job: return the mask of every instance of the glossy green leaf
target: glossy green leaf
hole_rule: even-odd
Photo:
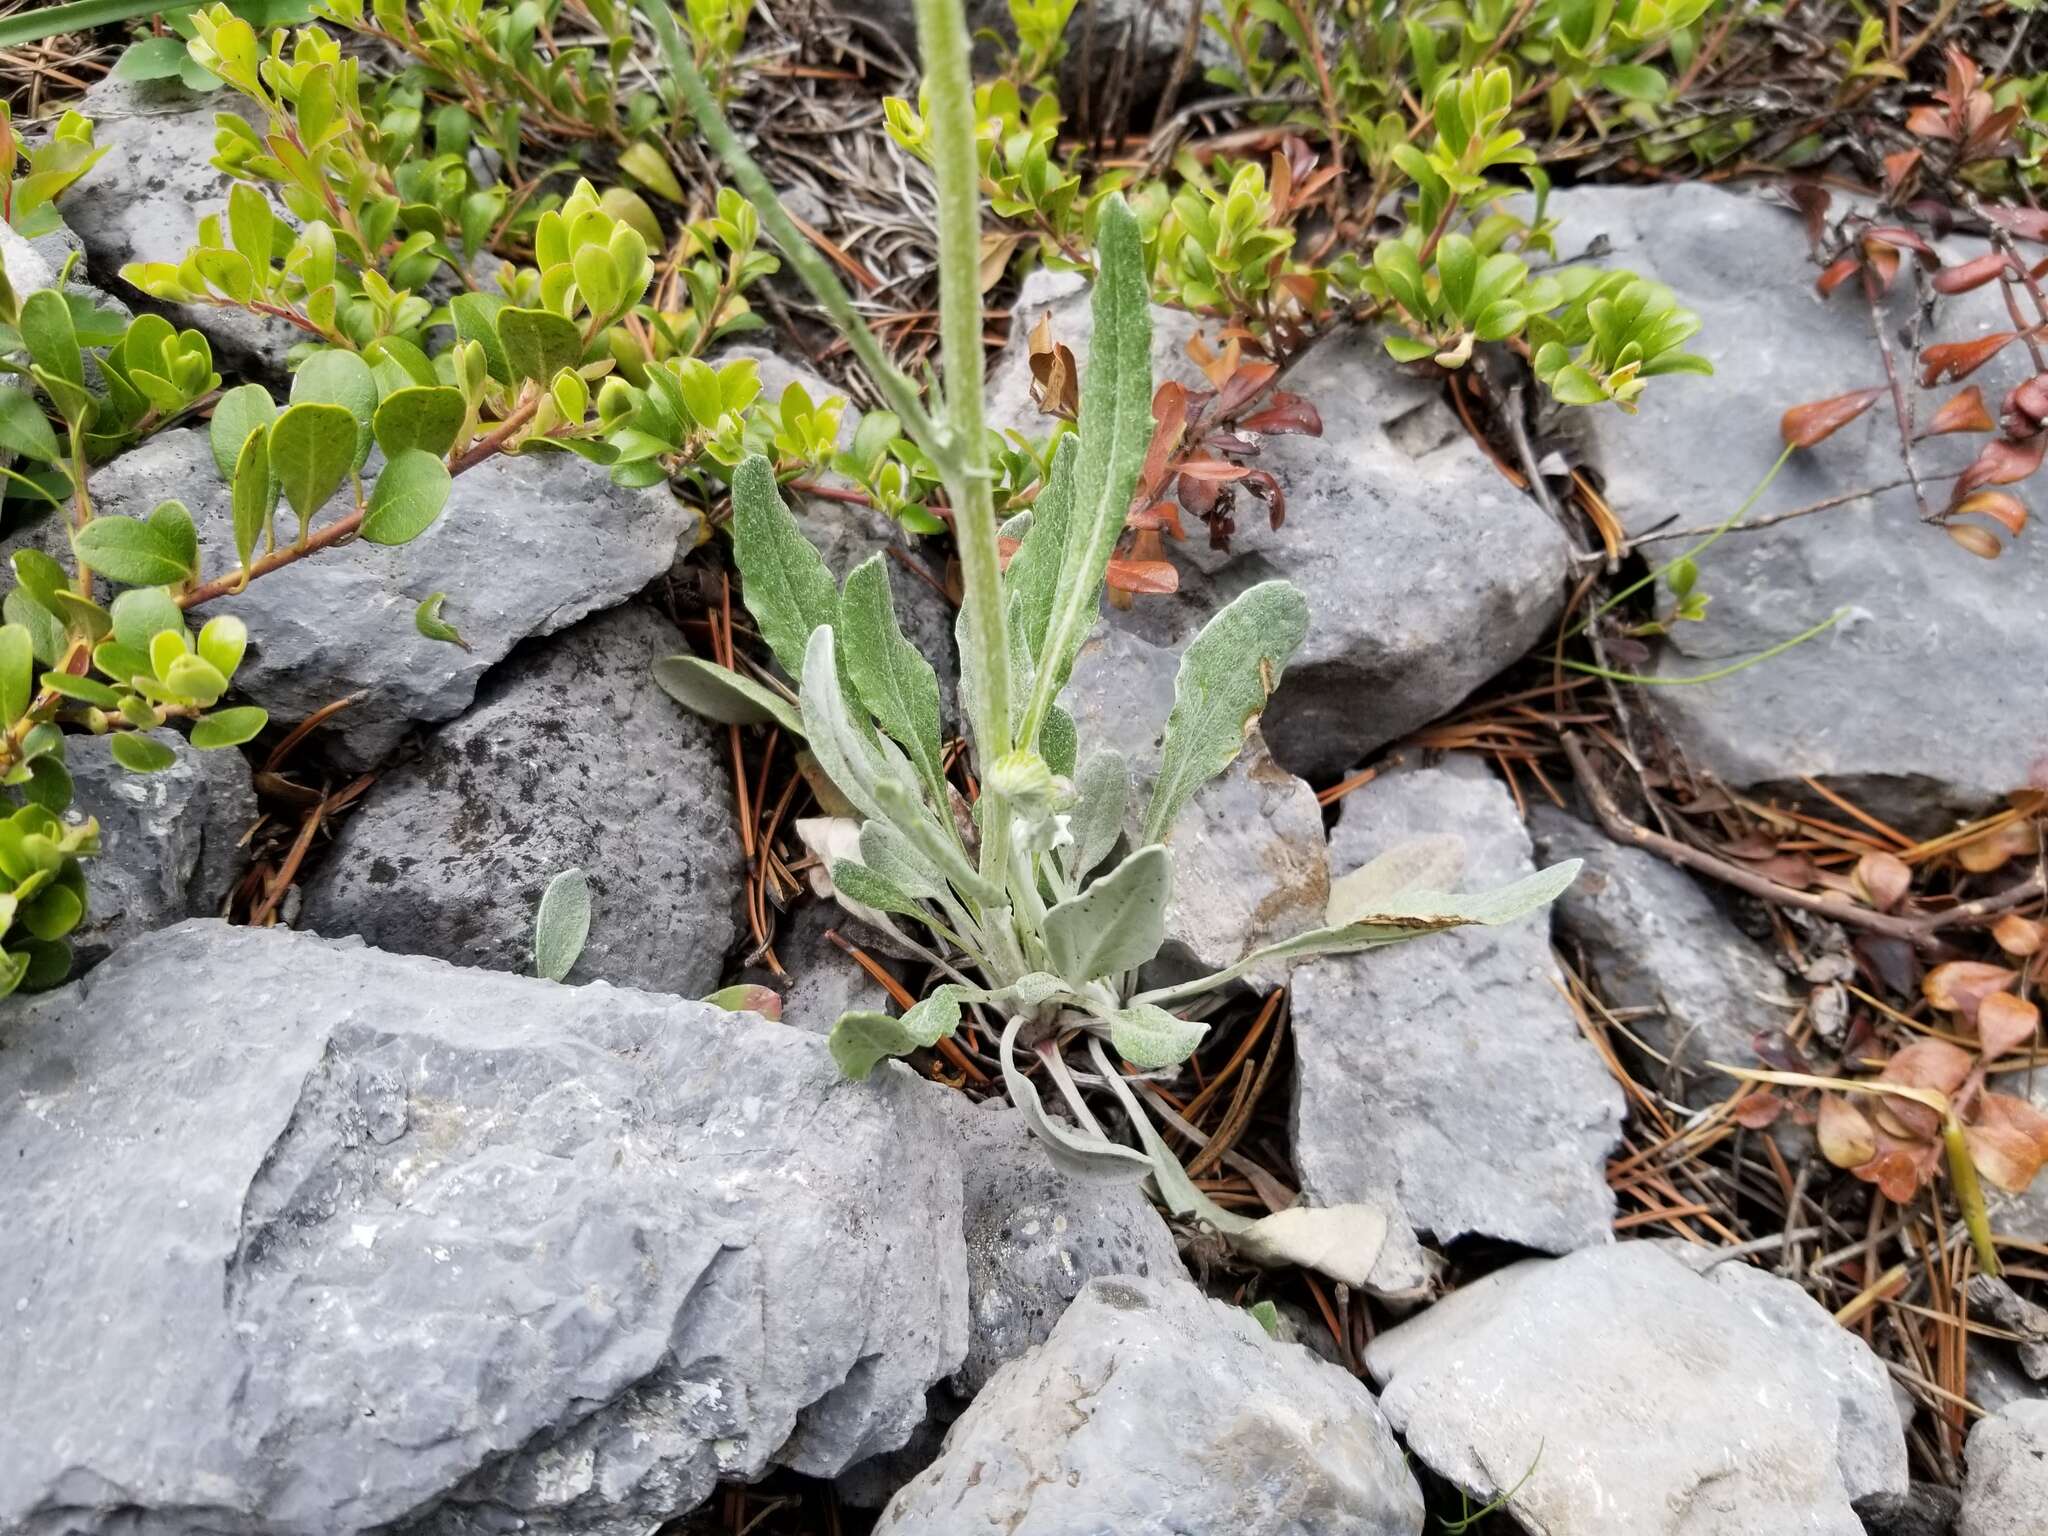
[[[1054,969],[1073,985],[1142,966],[1156,956],[1165,939],[1165,917],[1172,890],[1172,864],[1166,850],[1157,844],[1143,847],[1076,897],[1060,902],[1047,912],[1044,923],[1045,944]]]
[[[247,432],[231,477],[231,503],[235,544],[239,564],[245,569],[250,566],[257,543],[268,535],[274,539],[272,520],[280,489],[269,462],[269,433],[259,428]]]
[[[1261,712],[1308,628],[1308,606],[1298,590],[1284,581],[1268,581],[1249,588],[1216,614],[1186,648],[1177,674],[1174,706],[1167,721],[1159,772],[1144,823],[1143,841],[1159,842],[1168,834],[1177,815],[1199,788],[1237,757],[1247,728]]]
[[[42,463],[54,463],[60,455],[58,440],[39,403],[28,389],[14,386],[0,386],[0,449]]]
[[[113,581],[132,586],[160,586],[186,581],[193,573],[185,563],[184,550],[150,523],[124,516],[102,516],[94,518],[74,534],[73,545],[81,562]]]
[[[33,640],[29,628],[17,623],[0,624],[0,724],[10,727],[26,713],[33,697],[36,668]]]
[[[247,384],[225,392],[216,403],[209,429],[209,442],[216,466],[224,483],[233,483],[237,476],[237,467],[249,435],[269,427],[276,415],[276,406],[268,391],[260,385]]]
[[[585,946],[591,921],[591,893],[587,879],[580,869],[572,868],[556,874],[545,889],[537,911],[534,940],[535,974],[551,981],[561,982],[573,967]]]
[[[161,771],[174,765],[177,759],[173,749],[149,736],[127,731],[113,733],[110,742],[110,750],[117,763],[132,772],[145,773]]]
[[[304,526],[341,486],[355,465],[359,425],[351,411],[340,404],[307,402],[293,404],[279,414],[269,430],[268,449],[271,470],[284,496]]]
[[[255,738],[267,724],[267,712],[259,707],[243,706],[208,713],[193,725],[190,740],[194,747],[203,750],[217,750],[241,745]]]
[[[440,457],[421,449],[407,449],[392,458],[380,473],[371,492],[360,535],[367,542],[388,545],[406,544],[426,530],[445,507],[452,487],[452,477]]]
[[[356,433],[352,448],[351,468],[359,472],[365,463],[373,440],[372,427],[378,403],[377,383],[369,366],[358,354],[337,348],[316,352],[302,363],[292,382],[291,405],[312,404],[338,405],[347,411],[355,423]]]
[[[408,386],[388,392],[379,403],[372,423],[375,440],[387,458],[394,458],[411,448],[445,458],[454,447],[466,420],[466,404],[460,391],[450,386]]]
[[[197,654],[230,680],[237,670],[246,651],[248,635],[246,624],[235,615],[219,615],[205,622],[197,639]]]
[[[453,644],[465,650],[470,648],[457,629],[441,615],[446,596],[445,592],[435,592],[419,604],[415,611],[415,626],[418,633],[427,638]]]
[[[514,378],[532,380],[545,385],[561,368],[573,368],[581,362],[584,346],[581,332],[574,322],[547,310],[506,307],[496,317],[497,334],[502,344],[505,358]]]

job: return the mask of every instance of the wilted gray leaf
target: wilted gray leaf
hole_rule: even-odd
[[[1447,890],[1463,871],[1466,850],[1464,840],[1453,834],[1430,834],[1399,843],[1357,869],[1332,882],[1326,909],[1326,925],[1342,927],[1410,890]]]
[[[536,913],[534,952],[536,975],[552,981],[560,982],[573,967],[586,942],[591,920],[591,893],[584,872],[572,867],[555,875],[545,889]]]
[[[1059,1170],[1075,1177],[1133,1179],[1152,1172],[1153,1160],[1144,1153],[1076,1130],[1047,1114],[1033,1081],[1014,1067],[1012,1059],[1015,1041],[1025,1017],[1021,1013],[1011,1018],[1000,1041],[999,1058],[1007,1091],[1029,1127],[1044,1142],[1049,1158]]]

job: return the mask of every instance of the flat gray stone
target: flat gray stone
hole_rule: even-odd
[[[1171,1233],[1136,1181],[1076,1179],[1054,1167],[1015,1109],[993,1101],[978,1104],[956,1094],[951,1114],[963,1163],[970,1335],[968,1353],[959,1370],[930,1394],[930,1418],[906,1448],[854,1468],[834,1484],[843,1498],[861,1508],[878,1508],[937,1459],[945,1432],[1004,1365],[1044,1343],[1085,1284],[1113,1274],[1173,1283],[1185,1274]]]
[[[863,946],[867,929],[832,900],[812,899],[804,901],[782,920],[773,945],[785,974],[778,977],[763,964],[749,969],[746,979],[779,993],[782,1023],[826,1036],[841,1015],[854,1010],[893,1012],[888,992],[851,957],[826,937],[828,930],[837,931],[851,943]],[[886,967],[888,959],[873,949],[868,952]]]
[[[175,763],[157,773],[135,774],[113,762],[110,736],[73,735],[65,740],[65,761],[75,786],[68,819],[96,818],[100,827],[101,853],[83,861],[88,893],[87,915],[70,936],[79,972],[99,963],[117,948],[147,933],[194,916],[217,916],[247,864],[241,841],[258,816],[248,763],[236,749],[196,751],[175,730],[159,729],[148,734],[175,753]]]
[[[200,219],[225,210],[232,179],[214,167],[216,118],[224,112],[248,118],[253,110],[229,88],[201,96],[172,81],[132,82],[106,76],[88,90],[78,109],[95,123],[95,142],[110,151],[58,199],[58,211],[85,244],[94,278],[111,291],[142,298],[117,278],[119,268],[132,262],[180,263],[197,241]],[[231,307],[196,304],[158,306],[143,300],[208,337],[221,371],[281,376],[289,347],[310,337],[287,322]]]
[[[1363,1384],[1298,1347],[1271,1340],[1246,1311],[1209,1299],[1183,1278],[1091,1280],[1041,1347],[997,1372],[953,1429],[940,1461],[896,1496],[875,1528],[875,1536],[955,1536],[987,1530],[1020,1536],[1419,1536],[1424,1512],[1421,1495],[1381,1414]]]
[[[1737,785],[1796,785],[1800,775],[1827,776],[1876,813],[1915,819],[1997,803],[2048,756],[2048,721],[2036,682],[2048,669],[2048,547],[2029,535],[1987,563],[1923,524],[1905,488],[1748,534],[1729,535],[1702,557],[1699,588],[1713,597],[1706,621],[1682,624],[1649,669],[1658,676],[1693,675],[1782,642],[1845,607],[1851,616],[1822,637],[1716,684],[1650,690],[1657,711],[1690,763]],[[1780,453],[1779,418],[1787,407],[1884,382],[1866,308],[1852,285],[1822,300],[1798,214],[1762,198],[1699,184],[1566,189],[1551,204],[1567,259],[1604,238],[1612,262],[1668,283],[1704,322],[1691,347],[1717,364],[1714,377],[1675,376],[1654,380],[1635,419],[1609,409],[1576,413],[1618,516],[1634,531],[1671,517],[1679,527],[1715,525],[1743,501]],[[1822,444],[1796,454],[1751,515],[1760,518],[1904,476],[1892,414],[1884,401]],[[1943,301],[1923,340],[1967,339],[2010,324],[1995,285]],[[1923,442],[1916,451],[1923,467],[1958,469],[1987,439],[1968,435]],[[1995,411],[2024,354],[2017,346],[1972,378]],[[1955,386],[1919,393],[1921,423]],[[1911,287],[1905,277],[1893,323],[1903,326]],[[1668,560],[1684,546],[1660,542],[1648,553]],[[1946,481],[1930,497],[1943,505]]]
[[[664,487],[628,491],[611,484],[602,469],[567,455],[550,453],[491,458],[455,480],[450,503],[424,534],[395,549],[358,542],[322,551],[252,582],[244,593],[220,600],[200,613],[234,612],[249,625],[251,648],[234,682],[238,691],[288,725],[357,690],[367,694],[321,730],[321,740],[346,768],[372,767],[390,752],[410,724],[446,721],[467,708],[484,673],[524,638],[552,634],[636,594],[670,568],[696,517]],[[195,518],[208,575],[235,570],[231,503],[203,431],[182,429],[158,435],[99,470],[90,484],[98,511],[145,517],[167,496],[182,500]],[[445,619],[457,626],[470,649],[419,635],[414,610],[434,592],[446,592]],[[63,538],[47,521],[27,537],[46,542]],[[296,533],[290,508],[279,506],[280,536]],[[316,517],[316,526],[341,513],[339,499]]]
[[[1650,852],[1617,844],[1598,829],[1544,803],[1530,810],[1529,826],[1541,864],[1581,858],[1586,866],[1553,908],[1559,928],[1582,948],[1596,973],[1602,999],[1617,1009],[1647,1010],[1626,1026],[1663,1059],[1646,1064],[1647,1077],[1669,1098],[1696,1108],[1728,1096],[1736,1080],[1705,1067],[1709,1061],[1747,1067],[1757,1061],[1756,1039],[1781,1036],[1799,1009],[1788,979],[1759,944],[1740,931],[1693,877]]]
[[[1257,461],[1285,488],[1287,515],[1282,529],[1272,530],[1259,503],[1240,511],[1230,553],[1214,551],[1199,523],[1167,555],[1180,570],[1181,590],[1172,597],[1139,598],[1130,611],[1109,611],[1107,622],[1177,650],[1216,609],[1259,580],[1292,579],[1310,599],[1310,630],[1263,717],[1262,728],[1279,763],[1310,778],[1334,777],[1371,751],[1437,718],[1522,655],[1549,629],[1561,608],[1570,545],[1561,529],[1492,467],[1431,383],[1400,375],[1374,335],[1341,332],[1316,345],[1289,373],[1285,387],[1316,406],[1325,428],[1321,438],[1270,437]],[[1042,436],[1047,423],[1030,412],[1027,334],[1038,313],[1050,309],[1054,333],[1086,366],[1087,293],[1050,278],[1028,281],[1014,312],[1013,341],[991,376],[991,420]],[[1195,324],[1187,314],[1154,307],[1154,376],[1206,387],[1182,349]]]
[[[1956,1536],[2037,1536],[2048,1513],[2048,1399],[2012,1402],[1972,1428],[1965,1448],[1967,1471]]]
[[[721,1479],[756,1479],[774,1464],[822,1477],[902,1442],[923,1415],[925,1388],[957,1366],[967,1346],[959,1168],[940,1090],[893,1066],[852,1084],[813,1036],[706,1006],[607,986],[568,988],[292,934],[194,921],[139,940],[73,987],[0,1009],[0,1216],[10,1237],[0,1250],[0,1528],[20,1533],[462,1536],[519,1529],[577,1536],[640,1534],[701,1502]]]
[[[74,232],[60,223],[56,229],[33,240],[23,238],[10,226],[0,221],[0,267],[19,302],[34,293],[57,287],[66,265],[74,253],[82,253],[82,246]],[[64,285],[64,293],[84,298],[98,307],[127,315],[127,307],[84,281],[86,262],[82,259],[71,265],[71,280]]]
[[[1293,1004],[1297,1075],[1293,1113],[1294,1148],[1305,1191],[1316,1205],[1393,1202],[1410,1224],[1444,1242],[1474,1233],[1554,1253],[1607,1242],[1615,1203],[1603,1170],[1623,1119],[1623,1094],[1564,1001],[1543,914],[1505,927],[1460,929],[1371,953],[1306,961],[1295,970]],[[1347,796],[1332,841],[1332,873],[1338,879],[1397,843],[1449,831],[1466,841],[1461,889],[1485,890],[1534,871],[1528,835],[1505,787],[1478,758],[1456,754],[1440,766],[1386,775]]]
[[[1883,1365],[1791,1282],[1729,1262],[1705,1270],[1664,1243],[1629,1242],[1551,1260],[1528,1260],[1488,1275],[1372,1341],[1365,1364],[1382,1387],[1381,1404],[1417,1458],[1483,1503],[1514,1487],[1506,1507],[1527,1530],[1549,1536],[1719,1536],[1736,1533],[1864,1536],[1851,1501],[1875,1493],[1907,1490],[1905,1440]]]
[[[653,610],[632,604],[593,618],[515,655],[490,676],[470,711],[433,734],[419,757],[385,773],[363,803],[342,822],[334,847],[306,884],[301,926],[332,936],[359,934],[377,947],[494,969],[531,973],[534,914],[549,879],[568,867],[584,869],[594,893],[590,937],[569,981],[603,980],[688,997],[716,990],[739,930],[738,903],[744,865],[721,730],[678,706],[652,681],[652,662],[684,648],[682,634]]]

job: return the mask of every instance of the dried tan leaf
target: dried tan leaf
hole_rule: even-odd
[[[2048,925],[2025,917],[2016,913],[2010,913],[1999,919],[1991,929],[1992,936],[2002,950],[2009,955],[2024,957],[2037,954],[2048,940]]]
[[[2037,1005],[2008,992],[1998,992],[1983,998],[1977,1012],[1977,1030],[1982,1056],[1988,1062],[2031,1042],[2037,1032],[2040,1017]]]
[[[1880,911],[1889,912],[1902,900],[1911,886],[1912,870],[1903,860],[1888,852],[1876,850],[1862,856],[1856,867],[1856,876],[1871,905]]]
[[[1922,990],[1929,1003],[1940,1011],[1960,1014],[1967,1020],[1973,1020],[1982,1001],[1991,994],[2005,991],[2017,978],[2017,973],[2011,969],[1983,962],[1952,961],[1934,967],[1923,979]],[[1902,1058],[1921,1044],[1937,1042],[1919,1042],[1899,1053]]]
[[[1973,524],[1951,524],[1946,526],[1946,531],[1951,539],[1968,552],[1983,559],[1992,560],[1999,558],[2003,551],[2003,545],[1997,536],[1988,530]]]
[[[1824,1093],[1820,1096],[1817,1126],[1817,1137],[1822,1154],[1836,1167],[1854,1169],[1868,1163],[1877,1153],[1875,1133],[1864,1113],[1840,1094]]]
[[[1938,408],[1925,430],[1924,435],[1931,436],[1963,432],[1984,432],[1994,430],[1996,424],[1978,386],[1972,385],[1952,396]]]

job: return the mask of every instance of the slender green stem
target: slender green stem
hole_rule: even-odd
[[[1988,1213],[1980,1181],[1959,1120],[1951,1107],[1944,1118],[1942,1135],[1953,1189],[1982,1272],[1995,1277],[2003,1272],[1990,1228]]]
[[[790,219],[772,185],[740,142],[713,97],[665,0],[642,0],[639,9],[650,20],[663,49],[665,59],[700,130],[744,194],[754,203],[766,228],[796,272],[838,326],[915,441],[937,460],[943,445],[939,429],[928,414],[915,385],[895,367],[854,306],[853,301],[828,264]]]
[[[1560,663],[1567,669],[1618,682],[1648,686],[1678,686],[1713,682],[1734,675],[1762,662],[1769,660],[1821,634],[1841,621],[1849,611],[1843,609],[1800,634],[1723,667],[1704,673],[1685,676],[1652,676],[1622,672],[1568,659]]]
[[[1589,625],[1646,586],[1651,585],[1675,565],[1700,554],[1741,523],[1776,478],[1795,450],[1794,445],[1788,444],[1770,469],[1733,513],[1703,539],[1612,596],[1590,615],[1567,632],[1567,637],[1578,635]]]
[[[983,317],[980,282],[980,178],[969,40],[961,0],[916,0],[916,13],[929,107],[930,140],[937,187],[941,335],[948,453],[937,460],[954,508],[954,535],[962,562],[966,626],[976,648],[983,718],[974,722],[983,771],[1010,751],[1011,739],[1009,658],[991,477],[986,451],[983,394]]]

